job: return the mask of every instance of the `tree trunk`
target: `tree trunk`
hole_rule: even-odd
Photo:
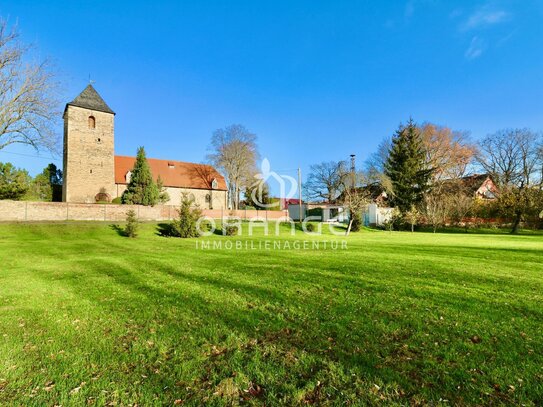
[[[414,230],[414,224],[411,224],[411,231],[413,234]]]
[[[522,217],[522,213],[518,212],[517,211],[516,216],[511,233],[514,234],[518,234],[520,230],[520,225]]]

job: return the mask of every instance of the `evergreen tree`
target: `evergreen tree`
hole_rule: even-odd
[[[247,186],[244,193],[246,198],[246,204],[261,210],[267,209],[271,202],[268,184],[264,182],[260,181]]]
[[[164,186],[163,181],[160,175],[158,175],[157,180],[157,187],[159,194],[158,202],[162,204],[163,204],[167,203],[170,199],[170,197],[165,187]]]
[[[126,216],[126,225],[124,230],[125,236],[133,238],[137,237],[138,227],[138,222],[136,212],[132,209],[131,209],[127,211]]]
[[[0,199],[20,200],[27,192],[30,184],[30,177],[27,172],[27,171],[15,168],[11,163],[0,163]]]
[[[54,163],[50,163],[43,171],[34,178],[31,184],[30,189],[27,194],[27,199],[43,201],[49,202],[54,201],[60,201],[62,198],[62,171],[58,169]]]
[[[149,165],[147,161],[144,148],[140,147],[138,150],[135,164],[131,174],[130,181],[127,188],[122,196],[122,203],[127,204],[136,204],[150,206],[154,206],[158,202],[160,193],[156,183],[153,179]]]
[[[392,202],[403,214],[407,213],[413,206],[418,204],[422,201],[424,194],[429,188],[432,170],[428,168],[426,161],[426,151],[424,147],[421,135],[415,123],[411,118],[406,127],[401,125],[393,138],[391,147],[388,158],[385,164],[385,174],[390,178],[393,193]]]
[[[200,209],[195,203],[194,198],[190,196],[186,193],[182,193],[181,205],[177,211],[178,215],[178,219],[174,220],[171,225],[174,236],[184,238],[198,237],[201,236],[197,227],[197,223],[202,214]]]

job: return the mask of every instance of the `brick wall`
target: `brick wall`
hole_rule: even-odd
[[[34,202],[1,200],[0,205],[0,221],[6,222],[29,221],[64,221],[68,220],[79,221],[107,221],[111,222],[124,221],[126,217],[126,212],[130,209],[134,209],[140,221],[157,221],[173,219],[176,215],[177,206],[167,205],[159,205],[151,207],[136,205],[94,204],[47,202]],[[231,215],[246,219],[258,218],[264,220],[274,220],[288,217],[287,211],[267,211],[245,210],[232,211],[216,209],[214,210],[202,210],[203,215],[216,219]]]

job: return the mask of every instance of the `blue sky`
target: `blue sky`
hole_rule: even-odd
[[[238,122],[257,134],[261,154],[280,172],[301,167],[305,176],[311,163],[347,158],[353,152],[361,163],[384,137],[391,135],[400,123],[411,116],[418,122],[429,121],[472,133],[474,139],[504,127],[527,127],[543,131],[543,1],[447,1],[443,0],[375,1],[170,1],[47,1],[4,0],[0,5],[0,16],[18,24],[24,41],[35,44],[39,56],[50,57],[59,71],[65,103],[73,99],[88,83],[89,74],[103,97],[116,113],[116,154],[134,156],[137,146],[144,145],[150,157],[202,162],[213,130]],[[10,161],[34,174],[52,160],[13,154],[37,155],[32,149],[8,147],[0,153],[0,161]]]

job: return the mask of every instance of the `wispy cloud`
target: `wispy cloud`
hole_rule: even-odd
[[[471,41],[470,45],[466,51],[465,56],[468,60],[472,60],[477,58],[481,56],[484,51],[486,47],[486,45],[485,41],[476,36],[474,36]]]
[[[508,20],[510,16],[507,12],[503,10],[493,9],[487,5],[477,10],[467,17],[467,19],[461,24],[460,28],[462,31],[466,31],[474,29],[482,28],[498,24],[504,22]]]
[[[415,11],[415,5],[413,0],[410,0],[406,3],[404,11],[404,16],[406,19],[410,19],[413,15]]]

